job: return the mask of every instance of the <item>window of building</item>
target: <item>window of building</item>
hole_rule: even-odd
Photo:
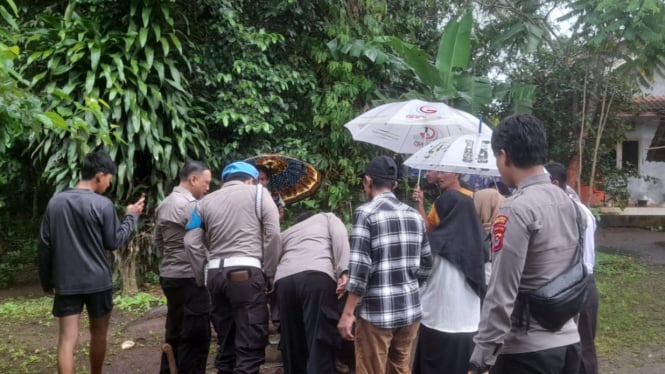
[[[665,115],[661,115],[660,123],[648,149],[647,154],[646,160],[652,162],[661,162],[665,161]]]
[[[622,158],[621,162],[622,168],[633,168],[637,169],[639,164],[639,141],[627,140],[622,143]]]

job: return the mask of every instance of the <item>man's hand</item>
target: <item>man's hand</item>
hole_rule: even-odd
[[[338,299],[341,299],[346,291],[345,288],[346,284],[348,281],[348,273],[344,273],[338,278],[337,283],[336,292]]]
[[[424,194],[419,185],[418,186],[417,184],[412,193],[412,196],[413,200],[419,203],[424,203]]]
[[[267,279],[266,282],[266,289],[265,291],[266,295],[270,295],[274,293],[275,289],[273,280],[271,279]]]
[[[143,211],[145,204],[145,193],[143,193],[139,199],[133,204],[127,206],[126,211],[130,213],[134,213],[138,215],[141,215]]]
[[[343,339],[351,341],[355,340],[355,337],[353,333],[353,327],[355,323],[356,318],[353,314],[343,313],[338,324],[338,330],[340,334]]]

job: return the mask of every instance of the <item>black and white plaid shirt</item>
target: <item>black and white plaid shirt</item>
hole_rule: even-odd
[[[430,275],[432,266],[432,256],[422,217],[416,210],[401,202],[390,191],[377,196],[370,202],[362,205],[356,209],[351,239],[351,253],[349,267],[349,278],[346,290],[362,298],[356,315],[380,328],[395,328],[409,325],[421,319],[422,313],[419,296],[419,283],[423,282]]]

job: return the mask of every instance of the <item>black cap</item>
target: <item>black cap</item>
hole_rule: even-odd
[[[391,157],[385,156],[378,156],[371,160],[366,166],[365,171],[363,175],[367,175],[374,178],[378,178],[386,180],[397,180],[397,166],[395,162]]]

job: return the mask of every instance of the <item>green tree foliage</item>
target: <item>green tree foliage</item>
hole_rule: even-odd
[[[473,43],[472,38],[473,19],[472,12],[466,10],[460,18],[449,20],[440,37],[438,48],[432,56],[425,50],[394,36],[381,36],[369,41],[352,40],[344,44],[335,39],[330,46],[343,54],[354,57],[362,56],[379,65],[387,64],[412,73],[418,81],[413,85],[407,91],[399,94],[404,97],[415,97],[433,101],[440,101],[475,114],[487,112],[491,105],[502,104],[507,107],[512,106],[512,113],[531,113],[535,86],[528,84],[510,84],[493,82],[483,70],[476,71],[471,63]],[[391,50],[390,54],[381,49],[383,45]]]
[[[164,195],[163,187],[173,181],[182,162],[188,158],[201,158],[208,146],[201,119],[192,115],[192,94],[188,86],[189,64],[181,38],[186,37],[187,20],[174,2],[128,0],[124,1],[70,2],[64,8],[56,6],[46,10],[25,34],[26,49],[30,54],[23,68],[23,75],[30,78],[33,90],[49,95],[46,104],[50,111],[39,118],[45,128],[33,136],[34,157],[46,164],[45,172],[49,180],[61,187],[68,185],[77,177],[78,162],[82,155],[94,149],[106,148],[119,165],[115,183],[116,197],[130,200],[145,191],[153,200]],[[58,121],[55,114],[65,117],[74,115],[71,121]]]
[[[33,129],[29,133],[29,149],[33,165],[51,183],[60,189],[78,180],[79,161],[84,154],[95,149],[106,149],[119,166],[114,183],[114,196],[121,201],[134,200],[140,192],[146,192],[152,207],[164,194],[164,188],[170,188],[184,160],[188,158],[202,159],[209,149],[202,117],[193,115],[197,111],[189,85],[191,73],[189,60],[186,56],[189,23],[182,8],[187,6],[173,1],[99,1],[57,3],[43,9],[36,19],[24,22],[18,41],[22,44],[25,55],[20,72],[30,83],[29,89],[40,96],[44,113],[34,113]],[[114,252],[125,291],[131,293],[136,290],[135,271],[155,259],[149,233],[137,234],[133,242]]]
[[[0,179],[0,188],[23,180],[20,190],[27,190],[44,178],[62,188],[76,179],[78,161],[85,152],[102,147],[110,152],[120,167],[112,196],[121,201],[131,201],[141,192],[147,192],[152,208],[174,183],[178,169],[186,158],[201,159],[217,167],[263,152],[280,152],[308,161],[321,170],[325,180],[315,198],[300,205],[338,212],[348,220],[362,193],[357,173],[369,158],[386,150],[353,141],[342,125],[360,113],[382,102],[417,97],[444,101],[490,118],[531,110],[551,124],[554,153],[566,158],[577,146],[572,139],[582,132],[586,149],[594,149],[596,133],[606,140],[619,138],[624,126],[607,121],[604,129],[587,125],[612,116],[608,108],[618,109],[634,87],[620,78],[643,80],[662,68],[663,4],[655,0],[620,2],[606,0],[540,1],[397,0],[385,1],[353,0],[346,1],[134,0],[20,1],[4,0],[0,6],[0,101],[0,120],[10,125],[0,127],[0,166],[10,169],[9,181]],[[152,245],[148,231],[140,233],[120,261],[128,273],[147,260],[131,255]],[[551,15],[566,4],[573,31],[566,36],[556,29]],[[612,98],[612,105],[603,107],[602,96]],[[41,211],[40,202],[33,198],[34,211]],[[615,72],[598,68],[620,66]]]
[[[3,171],[0,175],[0,191],[4,192],[0,196],[0,208],[5,207],[7,196],[5,188],[14,183],[20,174],[21,166],[21,160],[16,151],[19,145],[26,145],[27,124],[30,123],[32,113],[38,108],[39,104],[37,99],[26,89],[26,83],[20,74],[15,69],[15,60],[20,56],[20,49],[16,43],[15,35],[18,30],[18,25],[16,19],[18,11],[13,1],[9,0],[0,5],[0,13],[6,28],[0,28],[0,124],[0,167]]]

